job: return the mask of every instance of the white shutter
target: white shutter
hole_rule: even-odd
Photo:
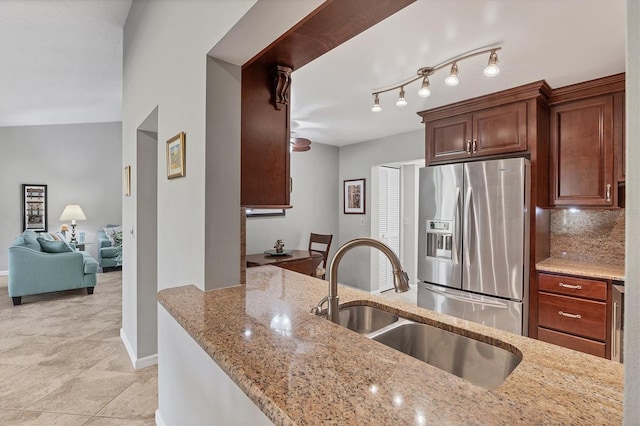
[[[379,167],[379,198],[378,202],[379,210],[379,218],[378,237],[381,241],[389,246],[399,257],[400,237],[400,170],[396,168],[386,167]],[[392,268],[390,263],[386,256],[380,253],[378,262],[379,272],[378,276],[379,280],[378,287],[380,291],[387,290],[393,288],[393,279]]]

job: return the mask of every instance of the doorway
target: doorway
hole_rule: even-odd
[[[400,225],[401,203],[401,176],[399,167],[381,166],[378,169],[378,221],[377,238],[391,248],[400,259],[401,257]],[[393,270],[391,265],[386,256],[378,251],[378,291],[382,292],[394,288],[393,281]]]

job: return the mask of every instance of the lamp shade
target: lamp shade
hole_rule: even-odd
[[[82,220],[86,220],[86,217],[80,206],[76,204],[72,204],[66,206],[61,216],[60,217],[60,221],[69,221]]]

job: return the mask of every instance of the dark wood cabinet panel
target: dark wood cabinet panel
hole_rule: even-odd
[[[576,336],[543,328],[538,328],[538,339],[550,343],[567,348],[593,355],[604,358],[607,358],[606,353],[606,347],[605,343],[583,338]]]
[[[471,153],[472,125],[472,114],[465,114],[467,115],[456,116],[433,121],[426,123],[426,150],[428,158],[428,162],[438,162],[470,157]]]
[[[290,130],[290,110],[289,99],[291,81],[278,70],[287,70],[286,75],[301,67],[381,21],[415,1],[411,0],[351,0],[325,2],[261,52],[245,63],[242,68],[241,111],[241,205],[247,207],[280,208],[290,207],[290,159],[289,152]]]
[[[479,156],[503,154],[527,150],[527,105],[524,101],[519,103],[511,104],[486,110],[473,114],[473,133],[472,150],[474,156]]]
[[[625,140],[625,96],[624,92],[614,94],[614,137],[615,141],[614,144],[616,151],[616,160],[617,178],[619,182],[625,182],[626,177],[625,174],[625,161],[626,155],[625,151],[626,147]]]
[[[583,278],[545,274],[539,274],[538,287],[540,291],[550,292],[555,293],[572,296],[606,301],[607,297],[607,282]]]
[[[605,341],[607,333],[606,326],[606,303],[571,297],[544,293],[541,292],[538,297],[539,307],[539,326],[588,338]]]
[[[550,109],[551,147],[551,167],[552,179],[551,204],[557,206],[613,206],[617,195],[614,178],[613,101],[613,96],[607,95],[555,105]]]

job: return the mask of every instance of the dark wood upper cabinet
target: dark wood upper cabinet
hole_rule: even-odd
[[[539,117],[542,111],[546,116],[546,97],[551,89],[543,82],[535,82],[530,84],[418,113],[422,117],[426,127],[425,139],[426,165],[468,160],[477,157],[497,157],[519,153],[526,154],[530,152],[530,139],[537,143],[540,138],[538,128],[545,120]]]
[[[471,142],[473,122],[471,114],[464,114],[459,116],[449,117],[443,119],[430,121],[426,123],[426,149],[429,163],[453,160],[463,158],[467,158],[471,155],[467,150],[467,145]]]
[[[613,96],[608,95],[565,103],[550,108],[551,147],[552,197],[551,204],[557,206],[599,206],[610,207],[614,205],[617,189],[614,179],[613,101]]]
[[[481,156],[503,154],[527,150],[527,105],[525,101],[484,110],[473,114],[473,131],[472,152],[474,156],[483,155]]]
[[[624,206],[624,191],[619,191],[619,184],[625,180],[624,127],[624,104],[625,74],[621,73],[552,90],[549,100],[550,106],[550,205],[560,207],[574,206],[579,207],[596,207],[612,208]]]

